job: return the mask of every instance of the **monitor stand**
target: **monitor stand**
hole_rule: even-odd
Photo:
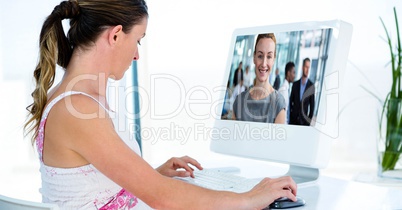
[[[289,165],[289,169],[287,173],[284,175],[289,176],[291,176],[298,185],[302,184],[302,185],[315,182],[318,179],[319,175],[319,169],[317,168],[304,167],[302,166]]]

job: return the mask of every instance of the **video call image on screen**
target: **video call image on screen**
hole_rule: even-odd
[[[313,126],[318,112],[326,65],[332,29],[324,29],[256,34],[236,36],[230,70],[227,81],[227,85],[221,117],[224,120],[235,120],[268,123],[277,123],[294,125]],[[271,83],[272,89],[266,88],[265,82]]]

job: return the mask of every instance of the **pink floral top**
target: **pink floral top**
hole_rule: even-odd
[[[43,153],[44,131],[48,114],[52,107],[60,100],[67,96],[75,94],[83,94],[95,100],[106,110],[102,104],[94,98],[86,93],[70,91],[60,95],[50,102],[44,111],[39,127],[38,134],[36,138],[36,144],[40,160],[40,168],[42,183],[40,191],[42,195],[42,202],[47,203],[57,203],[61,209],[93,209],[106,210],[129,209],[152,209],[135,196],[119,186],[99,171],[91,164],[86,165],[74,168],[58,168],[45,165],[42,158]],[[139,154],[139,148],[136,141],[131,141],[128,143],[135,143],[135,145],[129,145]]]

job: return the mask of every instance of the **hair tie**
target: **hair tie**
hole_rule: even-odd
[[[80,13],[80,9],[77,1],[75,0],[71,0],[69,1],[65,1],[61,2],[58,6],[55,7],[52,13],[52,15],[56,15],[56,16],[60,17],[61,20],[66,19],[77,17]]]

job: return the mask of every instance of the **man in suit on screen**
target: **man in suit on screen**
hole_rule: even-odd
[[[289,100],[289,109],[290,111],[289,124],[298,125],[303,125],[308,126],[311,124],[311,120],[313,116],[314,111],[315,99],[315,90],[314,83],[308,79],[310,67],[310,59],[306,57],[303,61],[302,72],[303,73],[301,79],[293,83],[292,89]]]

